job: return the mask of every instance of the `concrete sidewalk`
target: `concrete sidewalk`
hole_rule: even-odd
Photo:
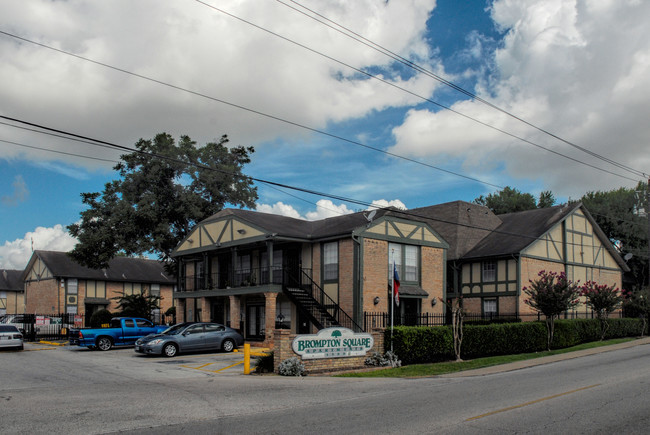
[[[480,376],[516,370],[575,358],[606,352],[618,350],[641,345],[646,345],[650,344],[650,337],[643,337],[627,342],[606,346],[570,352],[515,362],[487,367],[483,368],[446,374],[439,376],[450,378]]]

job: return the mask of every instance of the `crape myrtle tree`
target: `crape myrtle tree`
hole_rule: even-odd
[[[106,184],[103,193],[82,193],[82,202],[89,207],[82,212],[80,222],[68,226],[69,233],[79,241],[69,255],[80,264],[97,269],[107,267],[109,260],[119,255],[133,256],[154,253],[163,261],[168,261],[172,251],[197,223],[223,209],[226,205],[254,208],[258,193],[253,182],[242,173],[243,166],[250,162],[250,156],[254,151],[253,147],[228,147],[228,138],[224,135],[218,140],[199,147],[187,136],[181,136],[177,143],[170,134],[162,133],[149,140],[141,139],[135,144],[137,151],[121,156],[122,161],[114,167],[121,178]]]
[[[463,336],[463,321],[466,313],[463,308],[463,300],[461,295],[461,297],[446,301],[440,297],[440,301],[444,303],[451,312],[452,319],[452,329],[454,353],[457,362],[462,361],[461,355],[461,351]]]
[[[579,304],[579,300],[580,290],[577,283],[568,280],[564,273],[547,272],[543,270],[538,273],[539,278],[535,280],[530,280],[530,286],[523,288],[524,293],[529,297],[523,301],[537,311],[545,315],[546,319],[547,333],[547,349],[550,350],[554,334],[554,324],[555,320],[560,314],[573,308]]]
[[[601,285],[592,281],[587,281],[580,289],[580,295],[585,297],[585,304],[595,312],[601,326],[601,341],[603,340],[608,329],[609,325],[607,321],[609,314],[619,307],[624,299],[618,288],[613,285],[609,286],[605,284]]]
[[[626,317],[637,317],[642,320],[641,337],[645,334],[650,316],[650,292],[647,287],[643,289],[635,291],[625,291],[625,298],[623,306]]]

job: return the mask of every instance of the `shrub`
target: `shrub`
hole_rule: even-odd
[[[285,376],[302,376],[305,371],[304,365],[299,358],[295,357],[291,357],[281,362],[278,369],[279,374]]]
[[[395,353],[388,351],[383,355],[378,352],[374,352],[372,356],[368,357],[365,361],[365,365],[381,367],[385,367],[389,366],[394,368],[397,367],[401,367],[401,362]]]
[[[255,371],[257,373],[269,373],[273,372],[274,368],[274,355],[272,351],[271,352],[260,356],[256,356],[255,359],[256,360]]]
[[[394,353],[401,356],[401,360],[403,364],[411,364],[440,361],[450,359],[454,357],[452,329],[448,326],[432,327],[411,327],[399,326],[394,328],[393,337],[393,349]],[[384,340],[386,349],[390,349],[390,329],[386,329]]]
[[[95,328],[100,328],[104,324],[108,324],[115,315],[106,309],[100,309],[91,315],[90,320],[90,327]]]
[[[465,325],[462,353],[462,358],[476,358],[486,356],[536,352],[547,350],[547,331],[545,321],[535,322],[510,323],[486,325]],[[428,363],[454,359],[453,342],[450,326],[424,327],[401,327],[394,327],[393,340],[393,349],[401,358],[403,364]],[[574,320],[557,320],[552,348],[557,349],[600,340],[601,336],[601,328],[599,319],[578,319]],[[642,326],[641,320],[637,319],[624,318],[622,319],[609,319],[610,326],[606,335],[606,339],[638,336]],[[390,330],[385,331],[385,347],[390,348]]]

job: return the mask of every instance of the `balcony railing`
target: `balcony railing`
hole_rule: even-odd
[[[182,279],[179,287],[179,291],[187,292],[196,291],[235,288],[264,285],[282,285],[285,279],[283,269],[281,266],[245,269],[239,269],[225,273],[216,272],[208,274],[189,275]],[[307,273],[311,274],[311,269],[303,269]]]

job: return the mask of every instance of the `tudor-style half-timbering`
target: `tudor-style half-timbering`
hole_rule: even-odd
[[[427,223],[389,216],[378,220],[355,234],[359,239],[362,247],[361,254],[361,287],[360,295],[362,300],[358,308],[365,313],[389,312],[392,303],[390,290],[393,262],[397,270],[401,283],[400,290],[400,303],[398,313],[404,318],[414,318],[420,314],[433,313],[443,314],[444,310],[438,300],[445,297],[446,269],[446,252],[448,245]]]
[[[590,280],[620,287],[625,264],[582,205],[578,204],[573,206],[561,206],[499,216],[503,223],[456,262],[460,265],[459,289],[465,300],[465,307],[469,312],[518,315],[532,312],[531,308],[523,303],[522,288],[538,277],[539,271],[565,272],[570,280],[584,282]]]
[[[155,321],[162,322],[165,311],[171,307],[173,302],[172,296],[175,279],[167,275],[162,264],[158,261],[135,258],[118,257],[111,260],[108,268],[100,270],[89,269],[76,263],[64,252],[36,250],[21,275],[25,291],[23,312],[31,313],[52,314],[64,313],[80,315],[87,326],[93,313],[104,308],[116,312],[118,303],[115,298],[125,295],[136,294],[156,295],[161,297],[159,308],[152,313]]]
[[[431,302],[422,309],[421,299],[442,297],[445,277],[444,254],[447,245],[427,224],[391,216],[391,210],[383,210],[371,215],[359,213],[313,222],[251,211],[226,209],[199,223],[172,254],[179,264],[178,306],[185,319],[222,321],[240,329],[249,340],[270,340],[267,331],[280,327],[299,333],[312,332],[319,322],[330,315],[341,321],[352,322],[354,328],[362,328],[365,311],[388,310],[389,252],[400,251],[395,261],[404,279],[402,309],[420,312],[433,309]]]

